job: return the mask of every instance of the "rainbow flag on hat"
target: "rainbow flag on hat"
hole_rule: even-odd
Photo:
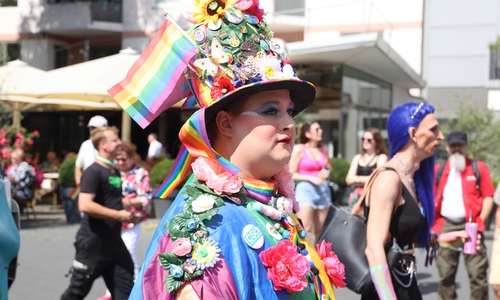
[[[78,186],[75,186],[73,190],[71,191],[70,195],[69,195],[72,200],[75,201],[77,200],[80,192],[80,185],[76,185]]]
[[[192,42],[174,22],[167,18],[152,40],[128,72],[124,80],[112,87],[108,92],[127,113],[143,128],[147,126],[162,112],[192,94],[186,82],[184,71],[192,58],[196,53],[196,48]]]

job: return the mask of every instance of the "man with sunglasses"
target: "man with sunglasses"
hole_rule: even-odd
[[[134,269],[132,259],[121,237],[121,226],[123,222],[130,222],[135,223],[139,222],[141,216],[124,209],[120,174],[115,165],[114,161],[122,143],[118,136],[118,129],[114,127],[102,127],[92,131],[91,140],[93,145],[98,151],[95,163],[85,170],[81,179],[79,202],[79,208],[85,215],[75,239],[76,254],[71,269],[72,275],[70,285],[60,299],[65,300],[83,299],[89,292],[95,279],[102,276],[114,300],[127,300],[133,285]]]

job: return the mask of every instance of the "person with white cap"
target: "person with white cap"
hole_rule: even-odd
[[[93,145],[91,140],[89,138],[81,144],[75,164],[75,169],[74,173],[75,181],[76,185],[79,185],[84,170],[94,163],[97,152]],[[89,137],[95,128],[99,128],[101,127],[108,126],[108,123],[107,119],[100,115],[94,115],[89,121],[87,125],[89,129]]]

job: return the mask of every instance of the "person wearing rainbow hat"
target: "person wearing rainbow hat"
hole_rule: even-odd
[[[196,103],[200,107],[183,126],[179,134],[182,146],[171,172],[157,192],[158,196],[164,197],[187,178],[187,182],[161,220],[149,246],[144,264],[129,299],[335,299],[334,287],[344,287],[345,272],[343,265],[331,250],[331,244],[323,242],[313,245],[295,214],[300,208],[295,200],[294,183],[288,165],[296,135],[293,118],[313,101],[316,91],[313,85],[296,77],[295,72],[283,49],[272,41],[272,33],[263,18],[264,12],[259,6],[258,0],[249,1],[239,0],[197,0],[192,11],[188,13],[188,20],[196,23],[185,35],[168,19],[124,80],[109,91],[112,96],[143,127],[162,111],[187,96],[184,107],[191,107]],[[160,66],[150,58],[162,42],[162,38],[169,51],[164,58],[176,51],[178,59],[171,59],[165,69],[171,76],[163,74],[145,84],[158,87],[145,90],[132,85],[136,74],[145,74],[139,69]],[[174,76],[180,68],[183,76]]]

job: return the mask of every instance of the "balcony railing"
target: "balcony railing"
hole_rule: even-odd
[[[85,2],[90,2],[91,10],[91,15],[92,21],[98,21],[122,23],[122,0],[48,0],[48,4],[70,3]]]

